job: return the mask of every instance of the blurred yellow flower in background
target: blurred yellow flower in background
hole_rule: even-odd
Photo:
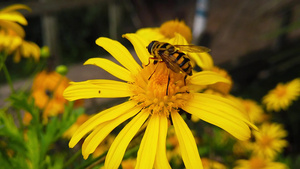
[[[40,55],[40,48],[37,44],[33,42],[27,41],[16,35],[14,31],[10,30],[6,31],[0,29],[0,51],[2,51],[10,55],[11,54],[15,55],[14,56],[14,62],[18,63],[21,59],[21,55],[22,56],[25,58],[33,57],[35,61],[39,61]]]
[[[40,47],[35,43],[30,41],[22,40],[22,41],[20,45],[16,50],[14,54],[14,62],[19,63],[21,59],[21,55],[22,56],[25,58],[27,58],[32,57],[36,62],[39,61],[40,57]]]
[[[267,95],[263,97],[263,103],[265,104],[268,111],[275,111],[277,112],[281,110],[287,110],[287,108],[291,105],[293,101],[297,100],[300,94],[300,78],[297,78],[285,84],[281,83],[280,83],[274,88],[276,89],[271,90]]]
[[[0,52],[3,52],[9,54],[13,53],[21,44],[22,42],[22,38],[19,36],[12,36],[8,33],[6,33],[11,31],[5,31],[5,30],[0,28]]]
[[[98,146],[95,150],[92,155],[93,157],[94,158],[95,158],[101,155],[106,151],[108,150],[110,145],[111,145],[115,138],[115,136],[110,134],[110,135],[107,136]]]
[[[127,49],[118,42],[110,39],[101,37],[96,40],[96,44],[102,47],[106,50],[118,61],[125,67],[122,67],[106,59],[100,58],[92,58],[84,63],[94,65],[102,68],[123,81],[105,80],[90,80],[82,82],[72,82],[68,88],[64,91],[64,97],[70,101],[85,98],[111,98],[130,97],[130,100],[101,112],[94,116],[83,124],[76,132],[70,140],[69,146],[74,147],[86,134],[90,133],[83,143],[82,149],[82,153],[85,159],[89,156],[112,130],[126,120],[132,118],[130,122],[126,125],[116,137],[110,148],[106,157],[105,164],[105,168],[118,168],[121,162],[128,145],[140,128],[145,122],[147,127],[138,151],[136,168],[154,168],[152,167],[170,168],[166,155],[166,140],[168,125],[168,119],[172,121],[178,141],[182,157],[186,168],[202,168],[201,162],[195,141],[192,133],[179,113],[180,108],[181,109],[201,119],[220,127],[239,139],[244,140],[250,138],[250,131],[249,126],[256,128],[233,102],[227,99],[217,96],[209,94],[199,93],[189,89],[189,85],[199,85],[203,86],[219,82],[225,82],[230,83],[228,80],[211,71],[202,71],[186,78],[183,73],[176,73],[169,70],[164,62],[158,62],[156,65],[149,61],[150,55],[145,47],[150,43],[136,34],[126,34],[124,35],[133,45],[137,55],[143,64],[143,68],[135,61]],[[171,44],[179,43],[186,40],[181,36],[175,36]]]
[[[208,88],[215,91],[220,93],[224,95],[230,94],[229,93],[232,87],[233,83],[233,82],[230,75],[229,76],[228,72],[223,69],[222,69],[218,67],[215,66],[210,69],[210,70],[217,73],[223,77],[229,80],[232,83],[226,83],[220,82],[213,84],[209,85]]]
[[[278,162],[274,162],[268,159],[262,158],[264,157],[258,157],[254,156],[247,160],[239,160],[236,162],[237,166],[233,168],[236,169],[288,169],[288,167],[283,163]]]
[[[83,114],[79,116],[76,121],[63,135],[64,138],[66,138],[70,139],[73,135],[75,132],[79,127],[81,125],[90,118],[90,116],[86,114]]]
[[[0,51],[4,52],[9,55],[13,54],[14,56],[14,62],[18,63],[21,59],[21,55],[25,58],[33,57],[35,61],[39,61],[40,55],[40,48],[36,43],[24,40],[25,34],[25,32],[21,25],[27,25],[27,21],[26,18],[19,12],[15,10],[25,9],[30,11],[31,9],[25,5],[18,4],[16,5],[12,5],[0,10]]]
[[[67,102],[67,101],[63,96],[63,92],[67,87],[69,84],[69,79],[55,72],[51,72],[43,71],[36,75],[36,76],[33,82],[32,89],[32,96],[35,100],[35,102],[36,106],[43,110],[43,118],[45,119],[50,116],[54,116],[60,113],[64,113],[64,107]]]
[[[246,112],[249,116],[251,121],[255,124],[258,124],[268,120],[268,118],[269,118],[267,114],[265,114],[263,109],[258,103],[253,100],[247,99],[238,98],[240,102],[241,102],[244,107]]]
[[[251,141],[250,143],[250,138],[249,140],[243,141],[238,141],[234,143],[233,147],[232,151],[233,149],[233,153],[237,156],[241,156],[242,157],[248,154],[250,154],[251,150],[252,152],[252,146],[253,148]]]
[[[188,43],[191,43],[192,37],[192,33],[190,28],[186,25],[184,21],[180,21],[176,19],[174,20],[172,20],[164,22],[160,27],[148,28],[143,28],[139,29],[136,33],[144,38],[149,40],[150,41],[154,40],[166,42],[170,39],[174,38],[176,33],[178,33],[185,38]]]
[[[16,34],[22,38],[25,36],[25,32],[23,28],[18,24],[25,25],[23,26],[27,25],[27,21],[26,18],[19,12],[15,10],[19,10],[24,9],[30,11],[32,10],[28,7],[28,6],[20,4],[16,4],[7,7],[0,10],[0,28],[2,28],[5,30],[13,30]]]
[[[123,160],[121,166],[122,164],[122,168],[125,169],[135,169],[136,163],[136,159],[135,158],[131,158],[129,159]]]
[[[259,131],[254,131],[253,133],[254,137],[254,141],[252,145],[254,155],[259,156],[270,159],[275,159],[276,155],[283,151],[283,148],[287,146],[288,142],[284,139],[287,135],[287,131],[282,128],[284,127],[280,124],[274,123],[264,123],[259,127]]]
[[[32,119],[32,116],[29,112],[25,112],[23,116],[23,124],[26,126],[28,126],[30,123]]]
[[[203,169],[224,169],[228,168],[224,165],[216,161],[208,159],[209,158],[202,158]]]

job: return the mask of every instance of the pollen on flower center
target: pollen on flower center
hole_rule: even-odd
[[[277,88],[276,92],[275,90],[277,96],[280,98],[286,95],[286,89],[283,85],[279,85]]]
[[[249,164],[249,168],[254,169],[260,168],[264,168],[266,166],[265,162],[261,159],[259,158],[255,158],[255,157],[251,159]]]
[[[266,147],[270,146],[271,142],[272,142],[272,138],[268,137],[269,136],[264,136],[264,138],[263,136],[260,142],[260,143],[262,147]]]
[[[132,92],[134,93],[131,99],[137,101],[139,105],[148,110],[150,114],[158,113],[162,115],[169,116],[170,112],[178,109],[179,108],[183,107],[186,102],[191,97],[188,90],[187,82],[185,82],[185,74],[181,73],[175,73],[171,70],[167,68],[164,62],[160,62],[156,64],[151,63],[143,68],[140,73],[135,77],[135,81],[132,85]]]

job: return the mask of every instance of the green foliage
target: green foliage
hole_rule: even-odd
[[[59,152],[52,152],[51,150],[62,138],[63,133],[69,128],[84,111],[83,108],[74,109],[73,103],[66,104],[64,113],[60,116],[56,116],[48,118],[48,123],[43,124],[41,117],[40,119],[41,111],[34,104],[34,99],[30,98],[28,93],[20,92],[11,95],[9,99],[12,108],[18,111],[24,111],[28,112],[32,115],[32,119],[29,125],[27,126],[17,125],[12,115],[16,112],[10,113],[2,109],[0,111],[0,130],[1,144],[0,163],[3,164],[4,168],[51,168],[55,169],[62,168],[63,164],[64,155]]]

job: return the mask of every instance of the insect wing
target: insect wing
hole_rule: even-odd
[[[173,45],[181,51],[184,52],[197,53],[201,53],[208,52],[211,50],[208,48],[203,46],[189,45]]]
[[[174,63],[174,61],[170,58],[173,57],[172,55],[162,54],[161,57],[163,61],[164,61],[168,68],[175,72],[175,73],[179,73],[181,70],[180,66],[178,64]],[[175,61],[175,58],[174,59]]]

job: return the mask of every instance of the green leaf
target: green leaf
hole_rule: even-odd
[[[29,126],[27,133],[26,132],[28,140],[26,140],[27,152],[27,157],[28,157],[30,162],[32,166],[32,168],[41,168],[39,167],[40,159],[40,147],[41,149],[38,138],[38,134],[34,128],[30,127]]]

